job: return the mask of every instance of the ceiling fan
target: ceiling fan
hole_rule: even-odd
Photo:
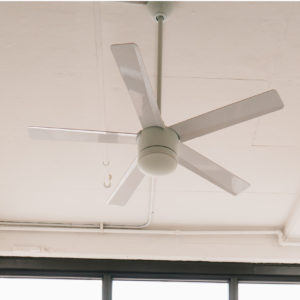
[[[59,128],[29,126],[29,133],[32,138],[40,139],[61,140],[104,143],[137,144],[138,150],[138,157],[134,160],[107,202],[108,204],[125,205],[128,201],[145,176],[159,176],[166,175],[174,171],[178,163],[235,196],[250,186],[248,183],[184,144],[187,141],[210,133],[275,111],[283,108],[283,104],[276,90],[271,90],[184,121],[180,122],[169,127],[165,126],[160,114],[162,51],[162,25],[167,15],[161,11],[169,11],[171,8],[158,2],[150,2],[149,8],[158,24],[158,54],[157,99],[154,95],[139,48],[134,43],[112,45],[111,49],[131,98],[143,129],[137,133],[131,133]]]
[[[271,90],[232,104],[175,124],[169,127],[165,126],[160,113],[139,49],[134,43],[111,45],[111,49],[125,83],[127,87],[143,129],[136,134],[130,133],[100,131],[41,127],[28,127],[32,138],[43,139],[109,143],[132,144],[138,143],[138,157],[132,163],[119,184],[108,200],[108,204],[125,205],[128,201],[145,176],[159,176],[168,174],[176,169],[178,163],[235,196],[248,187],[248,183],[187,146],[184,142],[251,119],[283,108],[283,104],[276,90]]]

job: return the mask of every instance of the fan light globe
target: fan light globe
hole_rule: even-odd
[[[177,133],[173,130],[169,128],[153,127],[148,127],[141,131],[138,137],[138,147],[139,151],[138,160],[138,165],[141,171],[147,175],[154,176],[161,176],[166,175],[172,172],[176,169],[177,165],[177,147],[179,139]]]
[[[159,176],[166,175],[172,172],[176,169],[177,165],[177,160],[176,155],[173,151],[163,147],[159,147],[154,146],[144,150],[139,157],[138,161],[138,165],[141,171],[147,175],[154,176]]]

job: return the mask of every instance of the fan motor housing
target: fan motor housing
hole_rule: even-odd
[[[154,176],[162,176],[168,174],[172,172],[176,169],[177,165],[177,150],[178,146],[179,138],[177,134],[174,130],[170,128],[153,127],[149,127],[142,130],[139,134],[137,138],[138,148],[138,165],[141,171],[147,175]]]

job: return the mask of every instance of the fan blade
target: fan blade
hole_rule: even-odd
[[[276,90],[271,90],[249,98],[198,116],[184,121],[171,126],[178,134],[182,142],[222,129],[233,125],[242,122],[258,117],[265,114],[270,113],[283,108],[283,104]]]
[[[124,206],[128,202],[130,198],[141,182],[145,175],[140,171],[137,165],[137,158],[130,166],[129,168],[114,191],[111,195],[106,204]]]
[[[33,139],[52,140],[74,141],[85,142],[112,143],[131,144],[135,144],[137,135],[133,133],[123,133],[102,131],[90,130],[68,129],[61,128],[39,127],[28,127],[29,134]]]
[[[159,109],[157,105],[156,97],[154,96],[150,81],[147,75],[140,51],[137,45],[132,43],[126,44],[116,44],[111,46],[111,50],[119,68],[122,77],[126,85],[143,128],[154,126],[164,127],[164,122],[162,121]]]
[[[183,166],[195,173],[201,176],[207,180],[223,189],[228,192],[234,195],[238,194],[250,186],[247,182],[226,170],[217,164],[205,157],[200,154],[189,147],[179,142],[179,163]]]

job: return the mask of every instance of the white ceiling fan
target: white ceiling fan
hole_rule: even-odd
[[[130,133],[43,127],[29,127],[29,133],[32,138],[40,139],[61,140],[104,143],[137,144],[138,148],[138,157],[134,160],[107,202],[116,205],[125,205],[128,201],[145,176],[159,176],[168,174],[176,169],[178,163],[235,196],[250,186],[247,182],[233,174],[184,144],[188,140],[246,121],[283,108],[283,104],[278,94],[274,89],[184,121],[180,122],[167,128],[162,120],[159,107],[161,98],[162,38],[162,24],[166,17],[166,13],[161,12],[170,10],[170,7],[162,2],[150,2],[149,8],[158,24],[158,59],[157,82],[157,99],[154,95],[139,48],[134,43],[112,45],[111,49],[131,98],[143,129],[137,133]]]
[[[143,129],[138,134],[101,131],[40,127],[28,127],[31,137],[41,139],[62,140],[92,142],[130,144],[138,144],[138,157],[132,163],[119,184],[108,200],[108,204],[125,205],[128,201],[145,176],[156,176],[165,175],[175,170],[178,163],[228,192],[235,195],[239,193],[248,187],[248,183],[187,146],[184,142],[239,123],[283,108],[283,104],[276,90],[271,90],[235,103],[175,124],[169,127],[165,126],[160,113],[139,49],[135,43],[112,45],[111,49],[125,83],[128,89]]]

